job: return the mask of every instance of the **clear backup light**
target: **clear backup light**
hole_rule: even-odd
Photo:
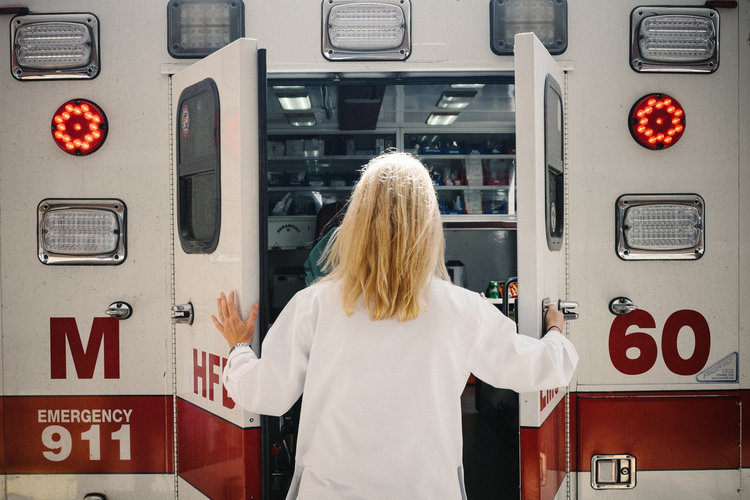
[[[411,24],[410,14],[411,8],[410,0],[382,0],[375,2],[365,2],[354,0],[322,0],[322,53],[328,60],[405,60],[411,53],[411,40],[410,36]]]
[[[52,265],[57,264],[93,264],[116,265],[122,263],[126,258],[125,243],[125,204],[120,200],[61,200],[45,199],[38,205],[38,258],[44,264]]]
[[[638,7],[631,12],[631,30],[630,65],[636,72],[690,72],[711,73],[719,67],[719,15],[717,11],[707,8],[673,7]]]
[[[705,231],[704,200],[697,194],[688,195],[624,195],[619,198],[616,205],[617,221],[617,252],[619,257],[625,260],[696,260],[704,255],[704,235]]]
[[[493,52],[499,55],[514,55],[514,37],[516,33],[533,32],[551,54],[556,55],[562,54],[567,48],[567,0],[490,0],[490,45]]]
[[[99,25],[97,17],[89,13],[79,14],[50,14],[46,15],[36,14],[17,16],[11,20],[12,51],[11,56],[11,74],[18,80],[77,79],[91,79],[99,75]]]
[[[168,25],[168,51],[171,56],[177,58],[202,58],[230,43],[235,40],[244,36],[244,3],[240,0],[173,0],[168,3],[167,11]]]

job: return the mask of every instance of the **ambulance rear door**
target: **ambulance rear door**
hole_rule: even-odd
[[[180,493],[197,490],[213,498],[260,498],[260,420],[258,415],[245,412],[228,397],[221,382],[221,373],[226,361],[228,345],[211,321],[220,292],[236,291],[241,311],[246,317],[251,305],[259,301],[259,181],[261,158],[259,147],[259,107],[265,100],[258,95],[264,91],[265,65],[264,51],[258,51],[256,40],[240,39],[175,74],[172,78],[173,156],[173,204],[174,302],[172,314],[175,327],[178,468]]]
[[[566,240],[566,147],[565,82],[564,72],[533,33],[523,33],[515,36],[516,151],[518,232],[518,295],[516,311],[520,334],[538,338],[543,334],[545,308],[550,302],[568,311],[570,318],[574,317],[575,303],[567,303],[565,262]],[[566,405],[566,388],[553,388],[549,391],[519,394],[520,424],[521,498],[552,498],[562,486],[566,475]]]

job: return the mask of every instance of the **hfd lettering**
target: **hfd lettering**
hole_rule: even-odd
[[[71,355],[78,379],[92,379],[101,347],[103,346],[104,356],[104,379],[120,379],[119,330],[119,322],[116,318],[104,317],[94,317],[87,345],[84,349],[75,318],[50,318],[50,363],[52,379],[67,379],[67,367],[66,344],[69,346]]]
[[[235,402],[229,397],[225,387],[221,383],[220,374],[227,362],[227,358],[222,357],[208,352],[208,364],[206,359],[207,355],[206,351],[199,351],[193,348],[194,382],[194,393],[199,395],[199,379],[202,383],[202,387],[201,396],[215,402],[215,394],[214,389],[216,385],[222,386],[222,403],[224,407],[231,409],[235,407]],[[217,371],[217,366],[221,369]],[[208,398],[207,395],[207,387],[208,389]]]

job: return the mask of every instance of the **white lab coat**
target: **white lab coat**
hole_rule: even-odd
[[[523,392],[567,386],[579,359],[574,347],[563,335],[553,331],[540,340],[516,334],[515,324],[477,294],[435,277],[426,289],[427,308],[413,321],[384,320],[372,321],[362,305],[350,316],[345,315],[335,282],[320,282],[297,293],[281,313],[262,344],[262,360],[249,348],[237,348],[229,357],[222,380],[234,401],[246,410],[277,416],[287,411],[304,392],[299,427],[295,475],[287,499],[457,500],[464,498],[460,397],[470,372],[491,385]]]

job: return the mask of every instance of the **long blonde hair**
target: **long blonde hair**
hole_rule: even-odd
[[[331,272],[325,279],[340,281],[344,308],[348,315],[352,314],[357,300],[362,297],[372,320],[395,318],[402,321],[416,318],[424,306],[424,291],[430,278],[434,276],[449,280],[443,258],[445,245],[436,193],[427,169],[419,160],[407,153],[389,151],[372,159],[364,168],[352,195],[342,224],[333,236],[324,254],[324,269]]]

